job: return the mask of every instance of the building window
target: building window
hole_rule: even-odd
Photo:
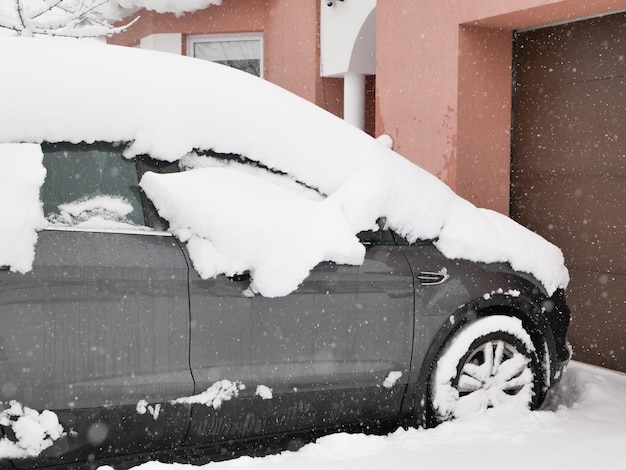
[[[263,63],[262,59],[263,43],[263,39],[261,34],[238,34],[236,35],[211,35],[189,36],[187,46],[187,54],[196,58],[212,61],[222,64],[262,77],[263,73]]]

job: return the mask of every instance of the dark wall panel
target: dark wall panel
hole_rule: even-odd
[[[613,15],[516,34],[514,64],[511,214],[513,218],[552,241],[563,249],[572,279],[567,293],[574,317],[570,338],[578,360],[626,371],[626,131],[626,12]]]

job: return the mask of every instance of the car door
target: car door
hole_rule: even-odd
[[[288,296],[277,298],[245,295],[248,280],[243,276],[233,280],[220,275],[216,279],[191,281],[192,326],[191,335],[191,363],[195,379],[200,386],[195,393],[211,388],[210,396],[215,397],[223,380],[240,386],[235,393],[231,387],[229,400],[223,400],[217,408],[210,403],[196,403],[193,408],[188,444],[194,444],[315,428],[393,417],[399,413],[409,375],[413,332],[413,277],[405,258],[390,237],[383,241],[377,236],[374,244],[368,242],[366,258],[362,266],[349,266],[328,262],[320,263],[298,289]]]
[[[118,218],[109,225],[83,217],[78,225],[59,223],[58,204],[81,195],[76,180],[92,193],[115,195],[115,185],[128,186],[137,180],[135,162],[124,160],[116,149],[98,150],[97,163],[114,159],[117,163],[96,178],[88,173],[91,148],[68,147],[48,149],[43,160],[49,172],[41,192],[47,217],[57,222],[39,233],[33,268],[27,275],[0,271],[0,377],[2,381],[1,401],[16,400],[32,409],[55,411],[66,434],[35,459],[15,460],[14,465],[25,468],[55,463],[97,459],[113,455],[176,446],[182,441],[189,419],[189,409],[168,405],[171,399],[192,393],[193,382],[189,368],[188,264],[178,243],[169,233],[153,231],[143,225],[123,224]],[[133,211],[142,210],[140,202],[134,201]]]
[[[281,298],[254,297],[253,305],[251,357],[257,381],[271,389],[277,405],[267,402],[268,413],[278,413],[285,417],[278,421],[276,431],[287,431],[300,428],[332,426],[393,417],[399,413],[409,376],[413,335],[413,275],[406,260],[388,232],[362,235],[367,250],[362,266],[339,265],[329,262],[320,263],[294,294]]]

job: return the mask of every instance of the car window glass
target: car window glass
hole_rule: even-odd
[[[180,172],[179,162],[171,162],[156,160],[145,155],[136,157],[139,179],[141,179],[146,172],[153,172],[163,174]],[[146,195],[143,191],[140,191],[141,199],[144,210],[145,221],[146,225],[158,231],[164,231],[168,230],[169,226],[168,222],[159,215],[157,210],[152,201]]]
[[[123,147],[107,143],[81,144],[46,144],[42,145],[44,155],[43,162],[47,172],[46,178],[40,192],[45,216],[52,224],[84,226],[93,226],[95,220],[103,227],[108,222],[112,224],[127,224],[143,226],[144,220],[138,184],[138,177],[135,161],[126,159],[122,155]]]

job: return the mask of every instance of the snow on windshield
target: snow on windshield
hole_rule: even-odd
[[[24,273],[30,271],[34,258],[34,249],[37,238],[37,229],[41,229],[45,224],[42,206],[39,199],[39,190],[44,180],[45,170],[42,164],[43,155],[39,145],[29,144],[0,144],[0,266],[9,266],[11,270]]]
[[[418,239],[438,239],[437,246],[447,257],[490,262],[508,262],[516,269],[534,274],[550,294],[570,280],[560,249],[502,215],[478,208],[459,197],[441,181],[346,122],[300,98],[262,79],[219,65],[185,57],[104,45],[93,41],[46,38],[1,38],[0,60],[3,64],[3,85],[0,89],[0,142],[86,141],[131,142],[124,155],[131,157],[142,154],[173,162],[197,149],[242,155],[268,168],[285,174],[324,195],[331,201],[312,211],[324,220],[315,225],[317,233],[342,232],[347,224],[352,234],[373,227],[377,218],[386,217],[386,225],[411,241]],[[206,214],[193,207],[193,195],[175,210],[160,197],[156,207],[179,228],[179,235],[190,241],[196,267],[205,265],[202,259],[209,255],[220,258],[216,265],[249,269],[257,274],[261,266],[251,266],[228,255],[240,249],[212,239],[203,220],[215,212],[250,181],[243,172],[235,172],[223,181],[213,176],[211,191],[222,196],[205,206]],[[343,235],[330,236],[338,245],[311,249],[319,254],[318,262],[332,255],[356,263],[354,247]],[[263,224],[246,233],[232,233],[232,243],[276,237],[275,225]],[[176,177],[147,178],[153,197],[181,184]],[[249,198],[251,203],[267,208],[276,198],[275,190],[266,184]],[[296,233],[302,220],[290,215],[273,213],[273,219]],[[285,293],[296,284],[282,277],[268,291]],[[287,272],[300,273],[314,261],[298,262],[296,266],[288,266]],[[275,244],[257,245],[260,250],[275,253]],[[251,217],[251,211],[234,210],[237,217]],[[41,70],[57,71],[46,75],[45,83],[41,81]],[[199,178],[195,178],[200,193],[206,185]],[[197,213],[194,221],[188,221],[186,211]],[[253,279],[257,288],[266,284],[258,278]],[[243,226],[232,221],[233,231]],[[289,265],[288,255],[280,262]]]

